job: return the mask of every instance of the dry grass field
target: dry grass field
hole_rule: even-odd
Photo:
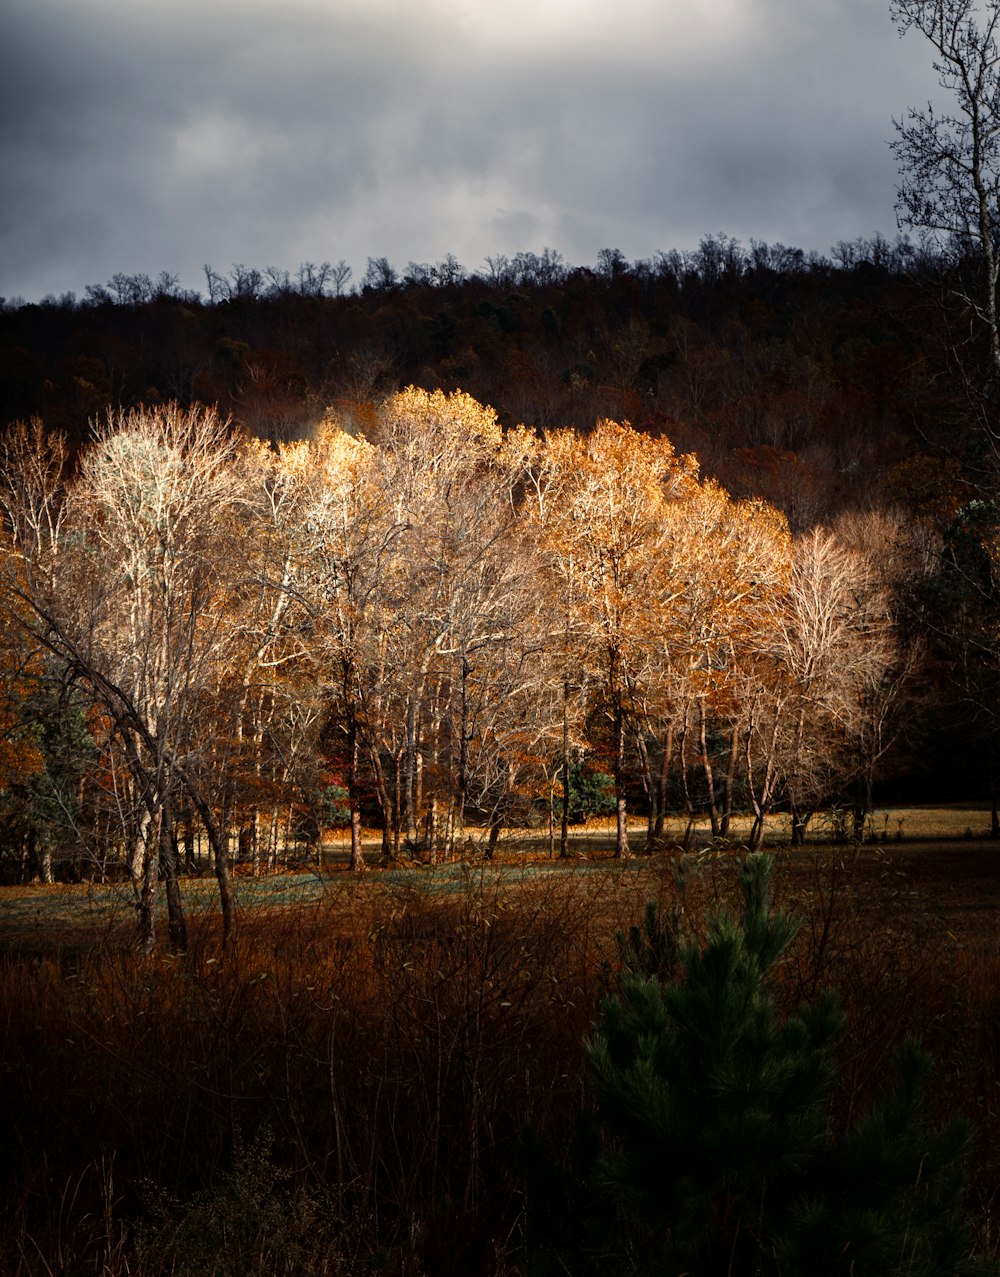
[[[471,853],[465,864],[402,865],[350,875],[337,837],[325,846],[323,870],[239,880],[240,923],[234,944],[221,950],[211,879],[184,882],[192,942],[186,955],[135,953],[132,904],[125,886],[86,885],[0,889],[0,1070],[9,1117],[0,1134],[0,1271],[18,1277],[201,1277],[299,1277],[386,1273],[399,1277],[510,1277],[521,1272],[521,1135],[528,1126],[559,1147],[589,1094],[581,1044],[592,1026],[602,981],[616,961],[615,931],[636,922],[649,898],[678,915],[696,935],[713,909],[735,902],[737,856],[697,830],[693,852],[614,861],[609,825],[574,830],[571,860],[551,859],[544,832],[508,838],[492,864]],[[986,1250],[1000,1247],[1000,847],[988,838],[989,812],[969,806],[887,812],[872,823],[873,840],[859,847],[837,845],[823,824],[793,853],[773,828],[776,904],[800,913],[803,927],[781,970],[779,997],[791,1008],[835,986],[847,1016],[835,1106],[847,1118],[866,1110],[891,1076],[893,1052],[908,1034],[922,1038],[937,1058],[932,1105],[940,1119],[962,1111],[978,1124],[969,1203]]]

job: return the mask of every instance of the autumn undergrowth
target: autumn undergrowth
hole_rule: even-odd
[[[0,1270],[15,1277],[315,1274],[518,1274],[523,1210],[522,1134],[564,1140],[588,1096],[582,1041],[592,1027],[601,982],[616,959],[615,932],[639,920],[647,898],[683,913],[695,931],[718,903],[736,903],[736,855],[719,852],[679,860],[669,857],[543,874],[468,869],[447,893],[373,874],[362,884],[343,879],[310,903],[263,905],[245,914],[235,942],[223,952],[213,915],[195,914],[186,955],[159,950],[148,960],[106,934],[75,948],[9,952],[0,961],[3,1091],[7,1111],[0,1164]],[[962,1111],[978,1124],[972,1203],[986,1248],[998,1248],[1000,1160],[1000,951],[928,932],[926,915],[906,912],[892,860],[822,849],[779,858],[774,897],[806,920],[781,976],[779,995],[792,1007],[835,985],[848,1016],[836,1104],[846,1116],[861,1111],[883,1087],[894,1050],[908,1033],[919,1035],[938,1058],[934,1095],[941,1117]]]

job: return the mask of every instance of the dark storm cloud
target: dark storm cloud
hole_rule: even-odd
[[[617,245],[631,257],[694,244],[712,230],[826,251],[835,240],[892,229],[891,115],[935,90],[927,55],[917,40],[900,45],[879,0],[507,0],[340,0],[7,0],[0,57],[1,293],[34,297],[103,281],[115,272],[178,270],[188,286],[201,287],[201,263],[294,267],[301,261],[346,258],[360,275],[368,255],[433,262],[449,251],[473,268],[489,253],[556,247],[572,262],[591,262],[600,246]]]

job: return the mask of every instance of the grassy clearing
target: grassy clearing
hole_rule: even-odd
[[[130,886],[121,883],[0,886],[0,947],[20,948],[49,943],[72,945],[129,940],[134,926],[134,904]],[[494,865],[482,863],[484,836],[473,828],[468,835],[466,860],[432,866],[409,861],[387,868],[377,868],[382,845],[380,832],[366,829],[363,840],[371,872],[352,884],[353,892],[408,890],[449,893],[467,890],[472,878],[565,874],[569,866],[551,855],[547,831],[509,830],[500,843]],[[940,854],[982,847],[989,834],[990,814],[988,804],[960,804],[876,810],[869,823],[871,843]],[[349,856],[348,835],[334,832],[323,841],[321,866],[254,878],[239,873],[235,882],[238,905],[244,913],[290,906],[316,905],[343,890]],[[594,820],[570,831],[573,872],[587,873],[604,864],[614,852],[615,832],[612,820]],[[215,911],[217,896],[212,877],[185,878],[183,890],[186,911],[194,916]],[[810,847],[821,849],[834,847],[835,824],[829,817],[817,818],[810,830]],[[700,821],[691,830],[690,846],[705,853],[713,849],[710,824]],[[777,851],[787,844],[788,828],[780,815],[769,824],[767,846]],[[965,908],[989,911],[993,906],[990,884],[982,892],[973,884]],[[636,820],[630,830],[636,851],[642,847],[646,827]],[[677,819],[668,825],[668,837],[682,841],[687,825]],[[749,830],[749,820],[736,819],[731,837],[736,844]],[[639,852],[624,872],[640,873],[646,858]],[[962,902],[951,898],[953,909]]]

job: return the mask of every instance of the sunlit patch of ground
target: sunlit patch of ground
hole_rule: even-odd
[[[569,862],[558,859],[558,837],[552,842],[548,830],[510,830],[498,843],[496,862],[484,864],[485,837],[475,828],[466,832],[463,859],[432,865],[411,858],[385,868],[379,867],[381,837],[377,831],[365,831],[364,850],[371,872],[359,877],[347,872],[349,842],[337,832],[323,841],[322,868],[305,863],[300,871],[256,877],[241,871],[235,878],[238,906],[248,912],[317,904],[350,906],[359,894],[400,895],[416,890],[446,895],[502,881],[514,889],[557,874],[594,875],[610,871],[634,877],[637,899],[665,870],[663,857],[644,856],[645,823],[636,820],[629,829],[635,855],[629,862],[613,864],[614,821],[596,820],[571,829]],[[984,945],[1000,942],[1000,845],[989,839],[990,813],[986,804],[957,804],[877,810],[868,824],[868,839],[862,848],[836,845],[837,822],[826,816],[811,823],[806,853],[836,858],[844,874],[890,883],[901,910],[925,919],[930,932],[958,942],[960,936]],[[31,885],[0,888],[0,947],[29,950],[54,944],[71,947],[100,941],[131,942],[136,906],[128,883]],[[679,845],[685,840],[693,855],[732,854],[714,843],[709,824],[700,822],[689,831],[684,821],[670,822],[667,842]],[[184,908],[192,919],[215,912],[218,894],[211,875],[183,881]],[[778,816],[768,826],[766,846],[785,857],[788,825]],[[741,817],[730,832],[734,849],[749,830],[749,821]],[[787,850],[789,867],[808,857]]]

